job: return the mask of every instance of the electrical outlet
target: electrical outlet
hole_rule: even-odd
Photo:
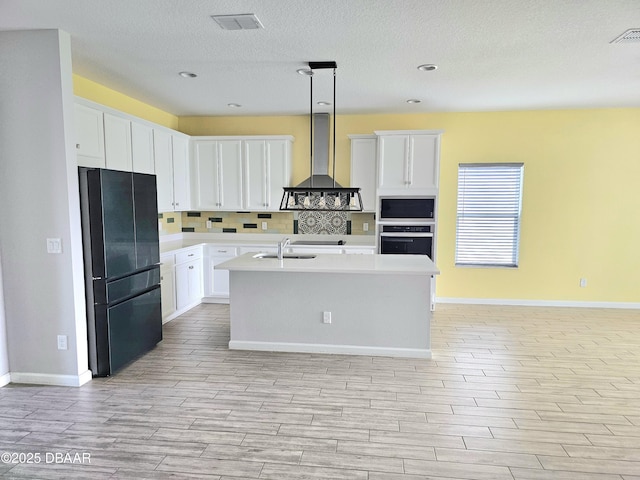
[[[57,342],[58,350],[66,350],[68,349],[68,345],[67,336],[65,335],[58,335],[57,338]]]
[[[262,221],[264,222],[261,222],[261,226],[262,230],[266,230],[268,229],[268,225],[266,221]]]
[[[326,324],[331,324],[332,319],[331,317],[331,313],[332,312],[326,311],[324,312],[323,313],[323,323]]]
[[[55,254],[59,254],[62,253],[62,248],[61,239],[59,238],[47,238],[46,241],[47,249],[47,253]]]
[[[580,286],[581,288],[585,288],[587,285],[587,279],[585,278],[580,278]]]
[[[212,228],[212,222],[211,220],[207,220],[206,223],[206,228],[208,229]]]
[[[364,222],[363,225],[363,231],[365,231],[365,232],[369,230],[369,224],[366,222]]]

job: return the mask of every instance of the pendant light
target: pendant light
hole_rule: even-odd
[[[335,181],[336,153],[336,78],[337,63],[332,61],[324,62],[309,62],[309,69],[301,69],[297,72],[310,77],[310,176],[308,180],[295,187],[284,187],[284,191],[279,210],[288,211],[349,211],[356,212],[364,210],[359,187],[343,187]],[[314,115],[313,80],[314,70],[333,69],[333,117],[332,128],[333,132],[332,145],[333,175],[314,175]]]

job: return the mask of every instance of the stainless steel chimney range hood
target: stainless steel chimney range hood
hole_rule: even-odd
[[[304,72],[310,79],[310,177],[295,187],[285,187],[279,210],[288,211],[362,211],[363,207],[359,187],[343,187],[335,181],[336,151],[335,123],[336,119],[336,62],[309,62],[309,70]],[[332,121],[333,137],[330,143],[330,115],[326,113],[314,113],[313,79],[314,71],[321,69],[333,69],[333,114]],[[332,149],[333,169],[332,176],[329,175],[329,148],[331,144]]]

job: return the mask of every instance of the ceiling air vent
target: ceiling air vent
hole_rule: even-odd
[[[635,29],[630,29],[626,31],[622,34],[609,43],[636,43],[640,42],[640,28],[633,28]]]
[[[241,30],[260,29],[264,28],[259,19],[253,14],[236,14],[234,15],[213,15],[211,16],[218,24],[222,29],[229,30]]]

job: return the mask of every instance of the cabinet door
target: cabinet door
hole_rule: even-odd
[[[176,309],[179,310],[189,305],[189,274],[188,263],[175,266],[175,281],[176,303]]]
[[[380,136],[378,145],[379,149],[379,156],[378,187],[382,189],[395,188],[407,188],[409,180],[408,173],[409,135],[388,135],[390,136]]]
[[[202,297],[202,259],[199,259],[187,264],[188,298],[188,304],[192,304],[201,301]]]
[[[131,172],[133,168],[132,167],[131,124],[129,120],[108,113],[104,113],[105,160],[106,164],[106,168]]]
[[[173,187],[172,141],[171,135],[161,130],[154,130],[153,140],[154,146],[155,167],[157,179],[158,209],[159,212],[174,211]]]
[[[376,211],[376,164],[377,140],[374,136],[370,138],[355,138],[351,139],[351,187],[360,187],[364,211]]]
[[[192,162],[192,168],[194,179],[193,183],[194,187],[194,208],[201,210],[215,210],[219,208],[218,189],[217,184],[218,180],[217,157],[217,141],[195,141],[193,150],[194,154]]]
[[[218,181],[217,184],[219,190],[218,194],[219,202],[218,210],[243,210],[242,191],[242,171],[241,140],[224,140],[218,141],[217,150],[218,155],[217,170]]]
[[[191,205],[190,196],[189,174],[188,163],[188,140],[182,136],[172,135],[173,180],[174,210],[179,211],[189,210]]]
[[[268,205],[267,192],[267,165],[269,161],[267,155],[267,142],[263,140],[247,140],[245,144],[244,173],[244,204],[246,209],[252,211],[266,210]]]
[[[438,171],[439,163],[438,159],[439,141],[439,136],[435,135],[412,135],[409,140],[409,166],[408,185],[410,189],[426,188],[433,189],[438,189]]]
[[[139,173],[155,174],[154,155],[153,128],[135,122],[131,122],[131,139],[132,159],[133,171]]]
[[[232,257],[225,256],[227,257],[210,257],[210,268],[211,282],[209,295],[213,296],[220,297],[229,297],[229,271],[215,269],[214,266],[227,261]]]
[[[274,211],[278,211],[283,194],[283,187],[290,187],[291,179],[291,142],[287,140],[266,140],[267,152],[266,177],[266,210]]]
[[[175,289],[174,270],[173,264],[169,265],[161,265],[161,293],[162,317],[165,318],[176,311]]]
[[[103,116],[103,112],[87,106],[79,104],[75,104],[74,112],[75,114],[76,140],[76,150],[79,166],[105,168],[104,133]]]

